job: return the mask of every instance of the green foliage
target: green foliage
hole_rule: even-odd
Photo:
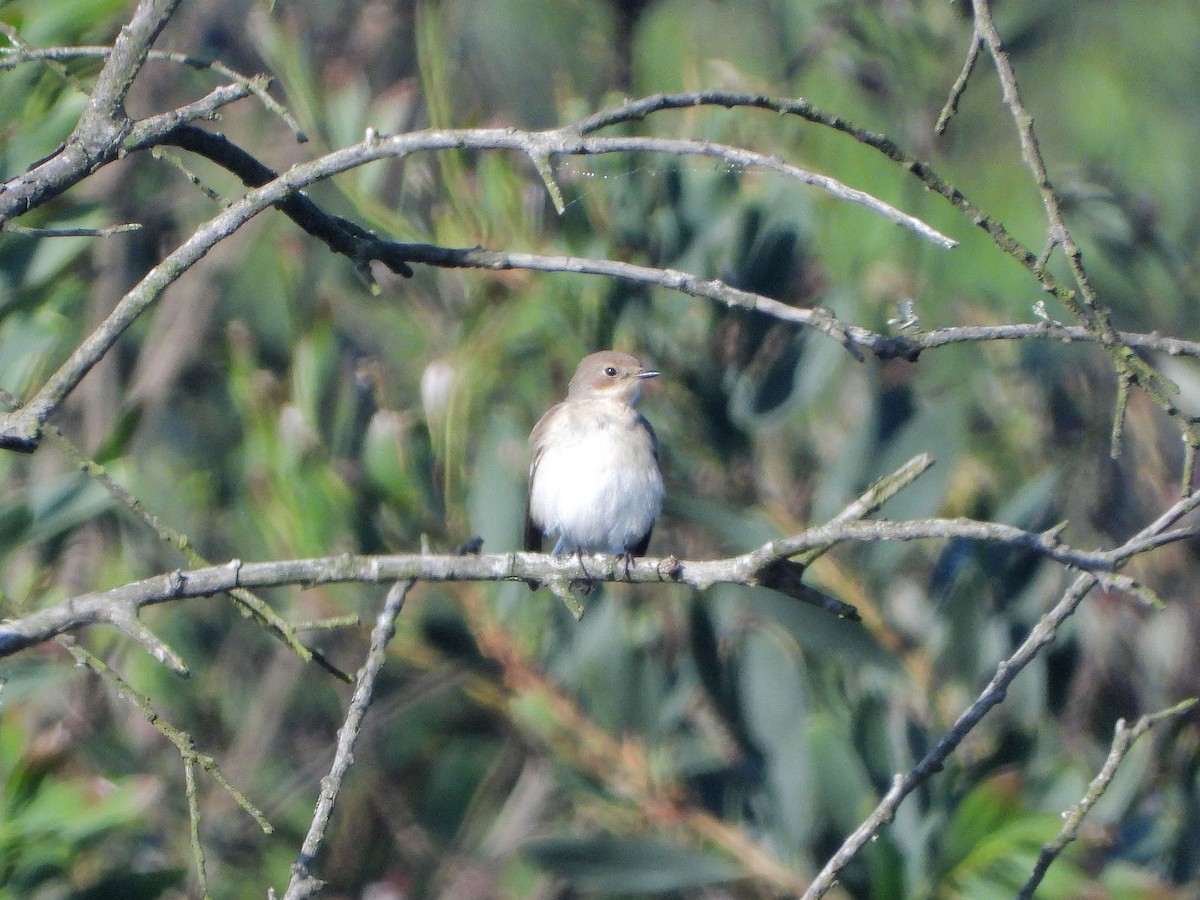
[[[164,868],[154,864],[149,853],[140,862],[114,855],[117,846],[130,853],[140,844],[150,847],[155,835],[147,828],[146,815],[155,799],[156,788],[146,777],[128,776],[112,780],[70,772],[70,738],[62,728],[45,730],[33,744],[19,715],[0,708],[0,867],[0,896],[15,898],[50,896],[100,896],[156,897],[182,882],[181,867]],[[50,672],[38,673],[39,690],[63,679]],[[15,688],[7,685],[0,698],[7,698]],[[27,683],[16,690],[24,694],[30,689]]]
[[[647,841],[624,841],[607,838],[546,838],[532,843],[526,851],[537,864],[556,873],[586,891],[602,894],[659,893],[685,890],[692,887],[718,883],[734,878],[738,872],[729,862],[710,855],[684,852],[676,848]]]

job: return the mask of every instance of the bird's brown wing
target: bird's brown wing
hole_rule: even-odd
[[[523,547],[525,551],[541,552],[543,533],[539,525],[534,522],[530,512],[528,499],[527,501],[525,517]]]
[[[642,538],[635,544],[626,548],[626,552],[634,557],[641,557],[645,555],[653,532],[653,524]]]
[[[557,407],[556,405],[546,412],[535,425],[529,437],[529,444],[531,455],[531,461],[529,473],[529,490],[527,494],[524,528],[523,546],[525,551],[541,552],[542,546],[543,532],[539,524],[534,521],[530,508],[530,504],[533,480],[542,455],[542,436],[547,421]]]
[[[652,449],[655,462],[659,467],[661,473],[661,465],[659,447],[659,443],[656,432],[651,424],[645,417],[638,413],[637,415],[638,423],[647,430],[651,439]]]
[[[640,557],[646,554],[654,527],[652,523],[643,536],[634,544],[627,547],[625,551],[634,557]],[[655,430],[647,419],[639,413],[637,417],[639,424],[646,429],[650,437],[655,464],[661,469],[659,450],[659,444]]]

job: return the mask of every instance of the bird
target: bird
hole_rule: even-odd
[[[541,551],[544,536],[556,539],[553,555],[604,552],[624,558],[627,570],[633,557],[645,555],[662,504],[663,486],[657,437],[650,423],[635,409],[644,382],[661,374],[646,367],[631,354],[609,350],[586,355],[571,378],[565,400],[548,409],[530,433],[530,480],[523,547],[530,551]]]

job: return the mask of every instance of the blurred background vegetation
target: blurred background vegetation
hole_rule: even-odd
[[[686,296],[584,276],[419,269],[410,281],[376,270],[384,291],[373,297],[348,261],[268,211],[194,267],[84,381],[56,423],[214,561],[449,548],[478,533],[492,552],[519,546],[528,431],[586,352],[615,345],[663,371],[643,403],[663,442],[668,501],[650,553],[689,558],[735,553],[829,517],[877,476],[926,450],[938,466],[887,506],[889,517],[960,513],[1039,529],[1067,519],[1066,540],[1083,547],[1124,540],[1175,498],[1182,451],[1160,415],[1135,395],[1122,458],[1107,458],[1114,377],[1095,349],[1044,342],[953,346],[925,353],[918,363],[858,361],[823,336]],[[320,873],[333,897],[763,896],[736,859],[653,812],[621,778],[624,760],[589,757],[589,721],[644,763],[653,778],[746,834],[803,878],[812,875],[891,783],[939,738],[1065,585],[1061,570],[1014,550],[932,543],[840,547],[808,577],[863,611],[866,625],[841,621],[763,590],[605,587],[576,624],[553,596],[518,585],[420,585],[409,600]],[[924,159],[1034,249],[1044,244],[1045,221],[989,63],[982,62],[945,137],[932,128],[969,43],[969,3],[934,0],[478,0],[268,3],[185,2],[157,45],[267,73],[312,140],[305,146],[252,100],[226,110],[218,128],[277,170],[363,136],[433,126],[551,126],[649,92],[717,87],[802,97],[892,138]],[[321,205],[395,239],[625,260],[682,269],[881,330],[909,298],[923,327],[1032,321],[1039,285],[950,207],[878,155],[829,130],[766,113],[701,109],[654,115],[639,130],[741,144],[839,178],[921,217],[963,242],[949,253],[817,191],[702,160],[631,156],[560,160],[568,211],[559,218],[524,158],[451,153],[370,164],[312,189]],[[1104,759],[1115,722],[1199,693],[1196,545],[1177,545],[1139,561],[1136,573],[1168,600],[1151,614],[1099,590],[950,761],[846,871],[837,891],[867,898],[1011,896]],[[1192,338],[1198,321],[1200,17],[1192,0],[1004,0],[996,12],[1086,262],[1119,327]],[[181,897],[193,891],[182,769],[176,751],[112,691],[52,644],[0,663],[0,897]],[[266,636],[223,598],[154,607],[144,617],[191,665],[184,682],[107,628],[80,636],[221,765],[277,828],[266,836],[212,782],[201,780],[202,832],[214,897],[249,897],[286,884],[349,691]],[[104,239],[0,236],[0,387],[27,396],[145,271],[219,208],[164,159],[142,154],[111,165],[21,224],[54,227],[143,222],[143,231]],[[0,614],[7,616],[182,565],[182,559],[49,446],[30,457],[0,456]],[[1194,897],[1200,865],[1200,730],[1195,719],[1162,728],[1138,745],[1039,897]],[[54,150],[75,122],[98,62],[0,71],[0,169],[8,178]],[[34,47],[110,42],[133,6],[124,0],[8,0],[0,19]],[[368,624],[312,637],[344,669],[359,666],[380,589],[322,587],[267,595],[293,621],[354,612]],[[171,108],[211,87],[213,74],[152,61],[127,103],[134,116]],[[1159,359],[1189,413],[1200,413],[1200,377],[1184,360]],[[234,178],[199,159],[181,161],[224,197],[241,193]]]

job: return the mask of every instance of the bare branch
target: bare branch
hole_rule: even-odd
[[[848,836],[818,874],[803,896],[807,900],[824,896],[836,882],[838,875],[850,861],[886,824],[890,823],[903,800],[923,782],[939,771],[946,760],[981,719],[1005,698],[1008,687],[1018,674],[1056,637],[1058,629],[1072,614],[1099,580],[1097,574],[1085,573],[1075,579],[1055,606],[1042,617],[1014,653],[1000,663],[988,685],[929,753],[925,755],[909,773],[895,776],[892,786],[869,816]],[[1200,497],[1190,496],[1181,499],[1131,539],[1125,547],[1162,535],[1177,521],[1200,506]],[[1123,547],[1109,552],[1118,558]]]
[[[118,156],[131,125],[123,106],[128,91],[147,56],[151,46],[181,0],[141,0],[130,22],[122,28],[98,76],[83,112],[67,141],[52,154],[25,173],[9,180],[0,187],[0,223],[6,222],[60,194]]]
[[[98,228],[41,228],[27,227],[11,221],[2,221],[0,225],[0,231],[19,235],[35,237],[106,237],[140,230],[143,226],[139,223],[130,223]]]
[[[378,260],[395,273],[407,277],[414,274],[405,256],[408,245],[382,240],[349,220],[326,213],[304,194],[297,192],[278,203],[277,208],[308,233],[322,240],[335,252],[345,255],[357,264]],[[223,136],[193,126],[183,125],[159,136],[159,141],[200,155],[233,173],[248,187],[262,186],[278,178],[278,173]]]
[[[308,142],[308,138],[290,112],[271,96],[267,89],[271,80],[263,75],[248,76],[233,69],[217,60],[193,56],[187,54],[151,49],[147,55],[147,60],[168,61],[199,70],[210,70],[242,86],[253,95],[269,110],[280,118],[294,133],[298,143]],[[106,59],[112,54],[112,48],[107,46],[84,46],[35,48],[22,45],[16,48],[0,48],[0,70],[14,68],[20,64],[39,61],[56,62],[78,59]]]
[[[122,149],[126,153],[147,148],[162,143],[163,136],[181,125],[198,120],[213,119],[217,109],[247,97],[252,91],[243,84],[219,85],[202,98],[168,112],[142,119],[131,126]]]
[[[130,22],[122,28],[97,79],[87,106],[80,122],[80,129],[86,129],[97,119],[112,121],[125,118],[123,103],[134,79],[144,63],[152,45],[179,4],[180,0],[141,0]]]
[[[845,839],[840,847],[828,860],[803,895],[803,900],[811,900],[824,896],[836,882],[838,875],[850,861],[885,825],[890,823],[903,800],[923,782],[941,769],[945,761],[980,720],[1005,698],[1009,684],[1044,647],[1055,639],[1059,626],[1070,616],[1097,581],[1096,576],[1085,574],[1076,579],[1052,610],[1043,617],[1016,651],[1001,663],[988,685],[975,701],[962,713],[954,725],[908,774],[895,776],[892,786],[869,816]]]
[[[200,838],[199,828],[200,822],[200,811],[195,778],[195,759],[191,756],[184,756],[185,780],[185,795],[187,799],[189,818],[189,837],[194,859],[196,864],[197,884],[201,898],[208,898],[207,871],[206,858]]]
[[[983,45],[980,35],[976,30],[972,36],[963,66],[950,91],[946,102],[935,125],[935,132],[940,135],[944,133],[951,119],[956,114],[959,102],[965,90],[970,77],[978,61]]]
[[[600,112],[578,123],[582,134],[622,122],[639,120],[659,110],[689,108],[706,105],[759,108],[796,116],[841,132],[876,150],[921,180],[930,190],[939,194],[991,237],[995,244],[1038,278],[1044,289],[1077,315],[1094,341],[1103,347],[1119,373],[1133,378],[1169,416],[1174,417],[1186,443],[1200,440],[1194,433],[1196,427],[1182,416],[1170,397],[1174,387],[1130,350],[1107,322],[1107,314],[1088,282],[1076,245],[1063,246],[1086,301],[1082,306],[1072,290],[1046,269],[1045,260],[1017,240],[997,219],[987,215],[964,194],[937,174],[927,163],[911,155],[885,135],[859,127],[843,118],[823,111],[802,99],[787,100],[759,95],[717,91],[654,95]],[[985,2],[981,6],[987,22],[980,22],[980,3],[976,4],[976,30],[1004,74],[1006,100],[1021,131],[1023,152],[1032,151],[1037,157],[1034,170],[1051,219],[1049,248],[1070,239],[1033,136],[1032,120],[1021,104],[1012,72]]]
[[[1197,700],[1193,697],[1153,714],[1144,715],[1130,728],[1123,718],[1116,723],[1114,737],[1108,757],[1100,771],[1090,784],[1082,799],[1064,814],[1064,825],[1055,839],[1043,846],[1031,875],[1017,896],[1021,900],[1030,900],[1053,862],[1069,844],[1077,838],[1083,819],[1108,788],[1115,776],[1118,768],[1137,740],[1155,725],[1166,719],[1184,715],[1196,706]]]
[[[803,581],[804,572],[809,565],[835,545],[832,543],[812,548],[789,558],[780,558],[760,568],[753,578],[754,583],[816,606],[836,616],[861,622],[861,616],[855,607],[837,598],[817,591]],[[878,510],[886,501],[916,480],[934,464],[933,457],[928,454],[918,454],[894,472],[879,479],[828,522],[829,526],[860,520]]]
[[[251,191],[203,225],[127,293],[95,331],[87,337],[26,405],[0,421],[0,447],[30,452],[36,448],[41,428],[70,392],[142,312],[155,303],[163,291],[217,244],[266,208],[294,198],[302,187],[374,160],[391,157],[402,158],[417,152],[457,149],[513,150],[527,155],[541,153],[589,155],[599,153],[636,152],[687,153],[721,158],[738,165],[755,166],[823,187],[843,198],[865,204],[891,219],[910,222],[910,226],[935,240],[950,241],[918,221],[859,191],[769,157],[736,148],[694,141],[667,141],[650,138],[580,138],[566,128],[547,132],[524,132],[512,129],[425,130],[382,138],[375,137],[296,166],[261,187]]]
[[[125,679],[102,660],[78,645],[72,637],[64,636],[58,640],[79,664],[92,670],[114,689],[118,696],[138,710],[139,714],[176,748],[184,764],[193,853],[197,868],[197,876],[202,888],[206,883],[204,854],[199,840],[200,813],[196,797],[194,770],[197,765],[218,783],[256,822],[264,833],[271,834],[273,828],[262,812],[248,800],[244,794],[232,785],[211,756],[198,752],[191,734],[173,726],[155,710],[150,699],[133,688]]]
[[[554,152],[559,154],[660,153],[683,156],[704,156],[723,160],[735,166],[773,172],[821,189],[842,200],[862,205],[891,222],[902,226],[931,242],[946,249],[954,248],[958,243],[915,217],[901,211],[865,192],[848,186],[833,178],[806,170],[773,157],[729,145],[700,141],[646,137],[600,138],[565,140],[566,129],[557,133],[565,136],[561,143],[555,142]]]
[[[521,552],[473,556],[420,554],[416,555],[342,556],[250,563],[234,560],[222,565],[167,573],[102,591],[77,596],[45,609],[0,624],[0,658],[54,637],[96,623],[110,623],[136,614],[143,607],[169,601],[208,596],[236,589],[351,582],[374,583],[411,579],[433,581],[483,581],[520,580],[535,584],[580,580],[638,583],[681,583],[704,589],[720,583],[752,584],[781,559],[847,541],[910,541],[924,539],[968,539],[1026,548],[1060,564],[1092,573],[1092,584],[1098,579],[1130,591],[1141,587],[1131,579],[1114,573],[1129,559],[1131,544],[1140,553],[1161,545],[1164,540],[1181,540],[1196,535],[1198,528],[1182,528],[1169,533],[1138,534],[1130,544],[1104,551],[1079,551],[1060,542],[1057,530],[1032,532],[1001,524],[959,518],[903,521],[837,521],[768,543],[748,553],[720,560],[682,561],[673,557],[636,559],[627,568],[620,558],[602,554],[583,558]],[[1175,506],[1199,504],[1200,499],[1188,498]]]
[[[312,876],[312,870],[324,841],[326,828],[346,773],[353,762],[353,753],[365,714],[372,701],[376,679],[386,659],[386,648],[395,631],[395,623],[414,581],[408,580],[392,585],[371,635],[370,647],[365,661],[357,676],[355,689],[342,726],[338,732],[337,747],[329,775],[321,779],[321,788],[309,829],[296,862],[292,868],[291,879],[284,900],[296,900],[313,895],[321,886],[321,882]]]
[[[1047,219],[1049,239],[1047,254],[1055,246],[1061,246],[1079,291],[1056,291],[1055,296],[1090,330],[1094,332],[1120,378],[1139,385],[1162,410],[1174,419],[1185,443],[1197,440],[1196,426],[1180,413],[1172,397],[1179,391],[1170,381],[1121,343],[1111,323],[1110,311],[1100,299],[1082,262],[1082,253],[1066,225],[1058,196],[1052,185],[1034,130],[1034,120],[1023,104],[1015,75],[992,16],[989,0],[972,0],[975,20],[975,30],[993,59],[1001,85],[1004,100],[1016,127],[1023,157],[1036,183]],[[1033,271],[1048,285],[1045,259],[1035,260]]]

